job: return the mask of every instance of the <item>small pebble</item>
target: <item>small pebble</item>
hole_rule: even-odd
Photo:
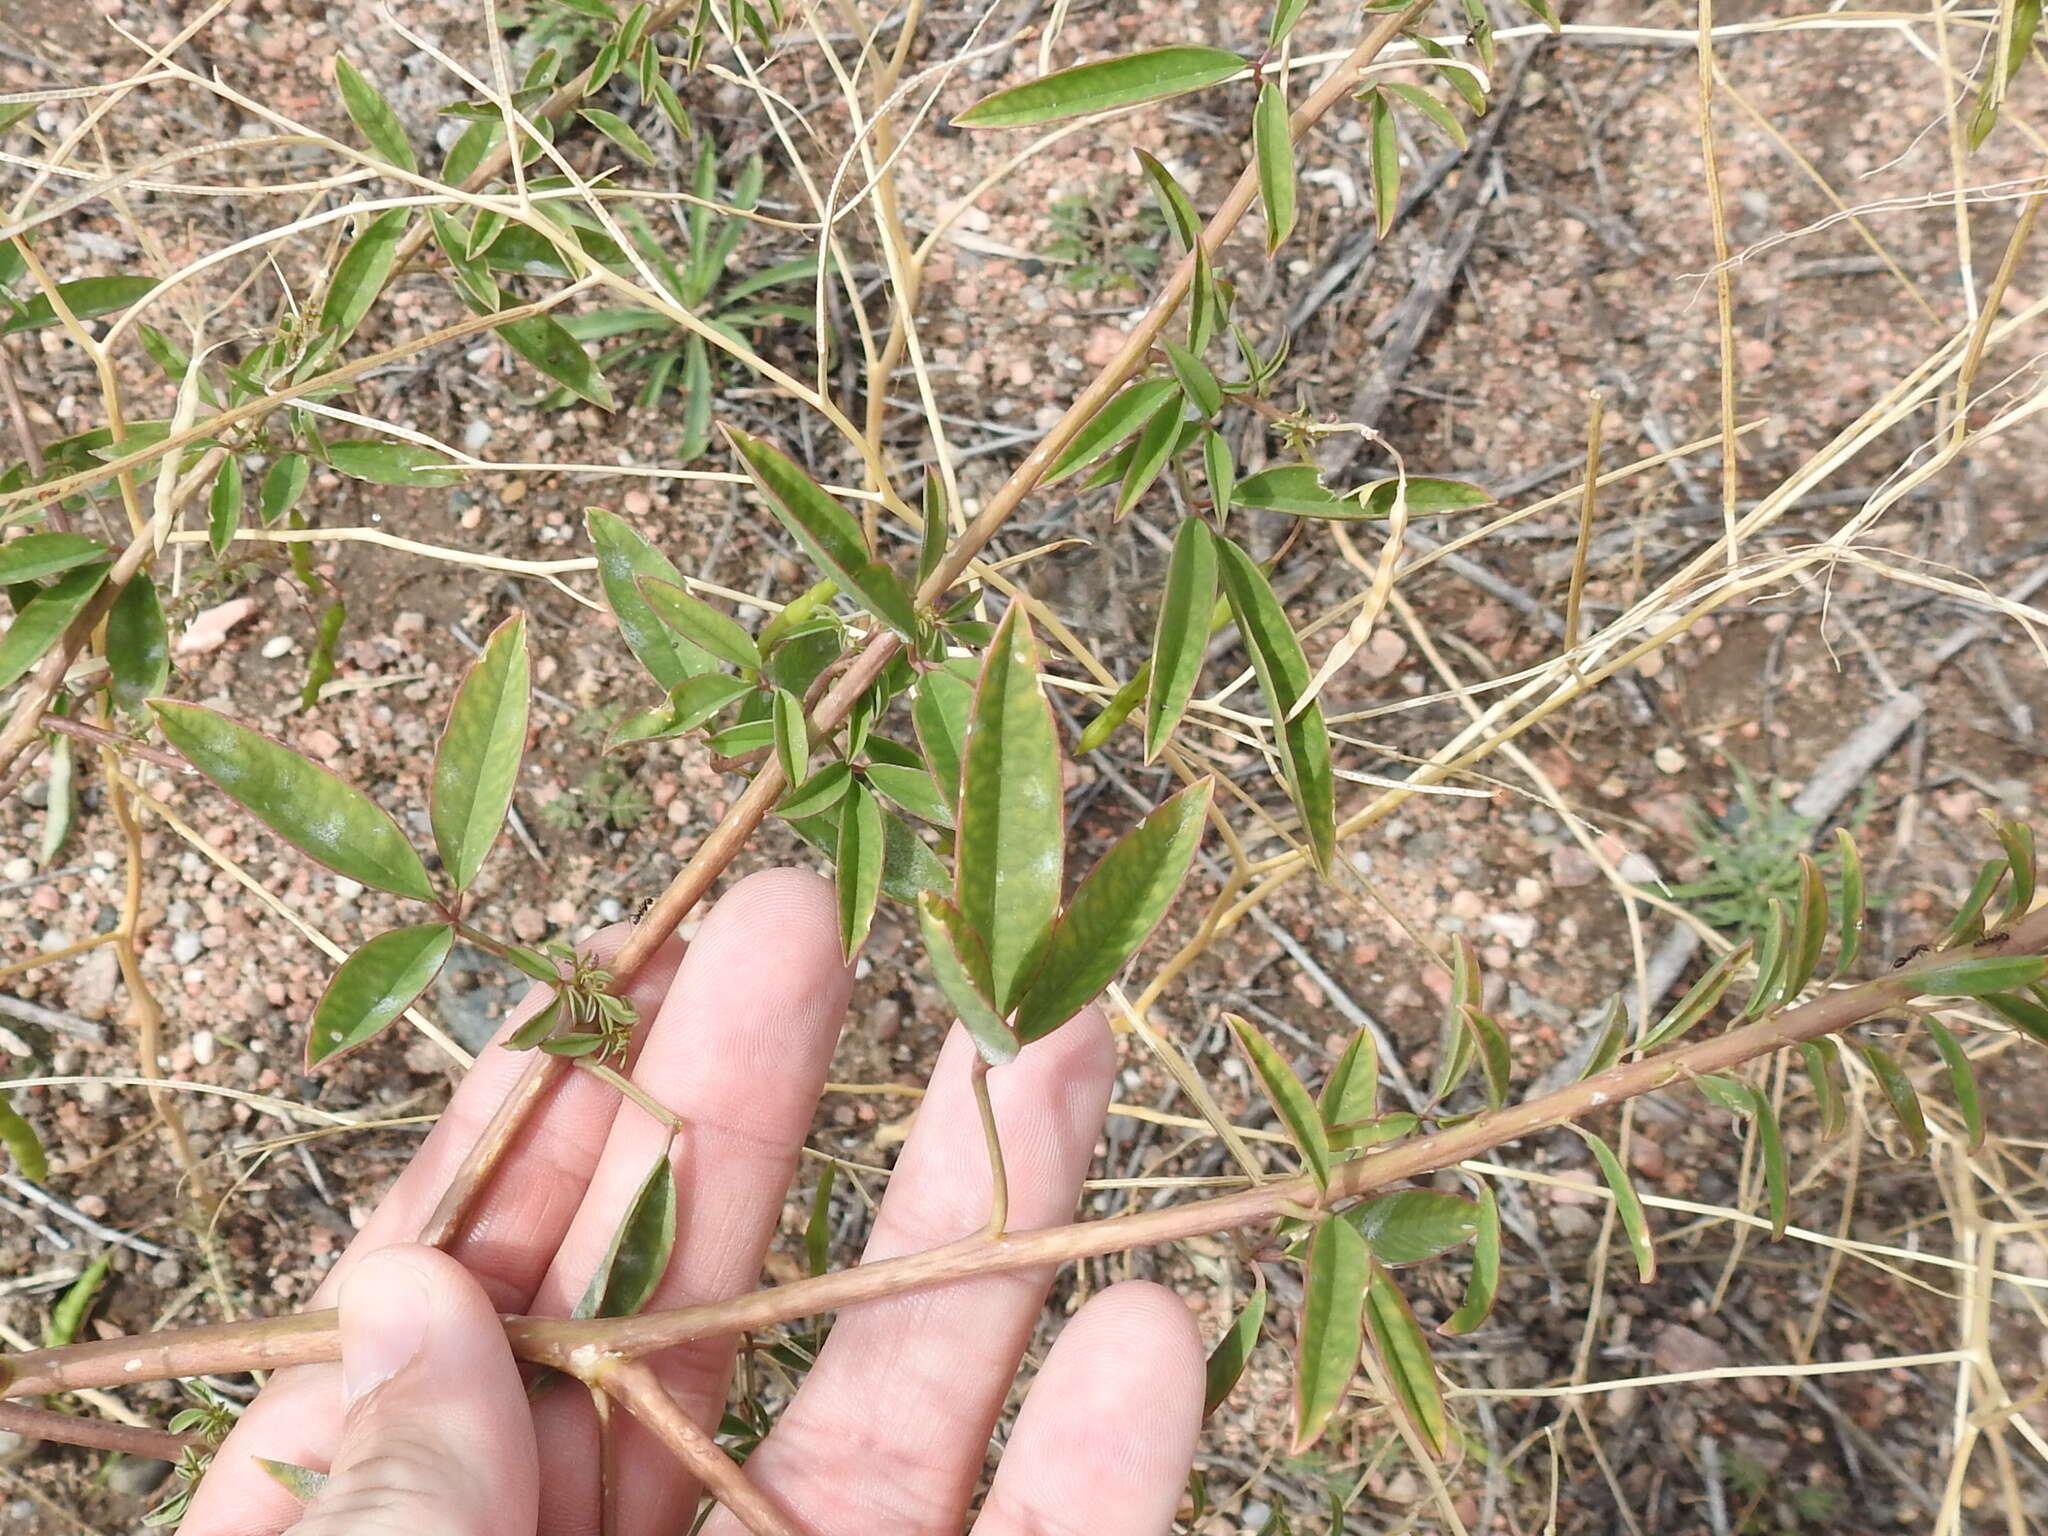
[[[263,659],[276,660],[288,655],[295,649],[295,642],[293,637],[287,634],[276,634],[265,641],[260,652]]]
[[[171,947],[174,960],[181,965],[188,964],[197,959],[203,950],[203,944],[198,931],[187,929],[174,934]]]

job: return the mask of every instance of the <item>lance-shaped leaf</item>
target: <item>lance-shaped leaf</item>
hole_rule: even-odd
[[[1292,231],[1296,217],[1296,193],[1294,147],[1289,130],[1289,116],[1285,95],[1279,83],[1269,77],[1261,87],[1253,115],[1253,144],[1265,217],[1268,254],[1276,251]]]
[[[1059,1027],[1099,994],[1144,943],[1173,901],[1196,852],[1212,796],[1213,781],[1205,778],[1170,797],[1110,848],[1078,886],[1065,912],[1057,919],[1039,971],[1017,1007],[1014,1025],[1020,1039],[1028,1043]]]
[[[1870,1069],[1907,1138],[1914,1156],[1922,1156],[1926,1151],[1928,1136],[1924,1113],[1909,1077],[1898,1059],[1883,1047],[1875,1044],[1859,1044],[1855,1047]]]
[[[1749,959],[1754,945],[1750,940],[1722,955],[1700,978],[1635,1048],[1638,1054],[1647,1054],[1679,1039],[1712,1011]]]
[[[0,545],[0,586],[12,586],[109,560],[112,553],[103,542],[73,533],[43,532],[32,533]]]
[[[1860,953],[1867,918],[1864,874],[1859,853],[1853,838],[1845,828],[1837,828],[1835,834],[1839,868],[1839,899],[1840,909],[1837,951],[1832,974],[1838,978],[1846,974]]]
[[[393,207],[370,218],[333,270],[320,312],[320,326],[332,334],[337,344],[348,339],[369,311],[396,267],[398,245],[410,223],[411,210]]]
[[[345,56],[337,55],[335,62],[336,81],[344,106],[355,125],[379,157],[407,172],[417,171],[417,161],[399,119],[375,86],[359,73]]]
[[[1182,400],[1176,397],[1160,408],[1139,433],[1120,485],[1114,515],[1120,519],[1143,496],[1171,460],[1177,448],[1184,423]]]
[[[1932,996],[1985,997],[2031,984],[2048,974],[2048,958],[2030,955],[1961,957],[1915,967],[1903,973],[1903,979],[1910,979],[1917,993]]]
[[[529,1019],[503,1041],[504,1049],[512,1051],[533,1050],[552,1036],[563,1015],[563,998],[557,990]]]
[[[54,646],[104,582],[109,567],[100,562],[70,570],[25,603],[0,641],[0,688],[7,688],[20,679]]]
[[[1824,1038],[1802,1043],[1799,1048],[1810,1079],[1821,1121],[1820,1134],[1824,1140],[1833,1140],[1841,1134],[1847,1123],[1846,1101],[1840,1078],[1839,1050],[1834,1040]]]
[[[776,688],[771,695],[773,741],[776,757],[787,783],[798,784],[808,778],[810,751],[809,728],[801,699],[787,689]]]
[[[47,1156],[31,1123],[16,1110],[5,1094],[0,1094],[0,1146],[7,1150],[21,1176],[33,1182],[40,1183],[48,1178]]]
[[[1930,1016],[1923,1021],[1943,1061],[1950,1083],[1950,1090],[1965,1129],[1965,1146],[1973,1153],[1981,1148],[1986,1132],[1980,1097],[1972,1064],[1960,1041],[1937,1019]]]
[[[754,483],[779,520],[819,567],[865,608],[906,638],[916,639],[916,612],[910,593],[893,569],[873,559],[857,521],[804,471],[772,445],[729,426],[725,431]]]
[[[1001,1014],[1014,1009],[1037,970],[1049,939],[1061,892],[1064,846],[1062,770],[1053,717],[1039,681],[1037,649],[1021,604],[1011,604],[992,639],[977,688],[965,747],[955,860],[955,902],[966,922],[987,944],[994,1003]]]
[[[1433,1358],[1425,1336],[1405,1297],[1385,1269],[1375,1266],[1367,1288],[1364,1312],[1368,1343],[1393,1392],[1397,1406],[1427,1450],[1438,1459],[1448,1459],[1455,1444]]]
[[[1219,432],[1212,429],[1203,433],[1202,442],[1205,476],[1210,489],[1214,513],[1220,525],[1231,509],[1234,500],[1236,481],[1234,458],[1228,440]]]
[[[2015,1027],[2039,1043],[2048,1045],[2048,1007],[2036,999],[2020,993],[1998,993],[1985,996],[1985,1002]]]
[[[1999,925],[2008,926],[2032,909],[2037,886],[2036,840],[2031,824],[2001,818],[1995,824],[1996,833],[2005,852],[2011,875],[2011,888]]]
[[[1287,784],[1301,818],[1313,862],[1320,873],[1327,875],[1335,857],[1335,797],[1329,738],[1320,703],[1313,701],[1296,713],[1311,679],[1305,655],[1266,577],[1250,556],[1229,539],[1215,540],[1221,583],[1277,727],[1277,740]]]
[[[1223,390],[1213,371],[1197,356],[1170,338],[1161,338],[1160,344],[1168,355],[1170,367],[1186,399],[1203,419],[1211,418],[1221,410],[1224,402]]]
[[[1368,1030],[1361,1028],[1352,1037],[1326,1081],[1318,1101],[1320,1117],[1329,1128],[1373,1120],[1378,1110],[1378,1055],[1376,1043]]]
[[[1451,145],[1460,150],[1468,147],[1468,136],[1464,126],[1451,108],[1423,87],[1405,83],[1383,81],[1377,86],[1378,90],[1404,102],[1424,116],[1429,122]]]
[[[447,923],[436,923],[390,930],[366,942],[340,965],[316,1006],[309,1031],[306,1057],[309,1069],[367,1042],[396,1020],[421,995],[439,973],[452,947],[455,929]]]
[[[1254,1267],[1255,1290],[1230,1326],[1219,1339],[1207,1358],[1205,1378],[1204,1418],[1212,1415],[1234,1388],[1241,1376],[1258,1341],[1267,1307],[1269,1293],[1262,1272]]]
[[[530,704],[529,663],[524,615],[514,615],[498,627],[456,693],[435,758],[430,801],[430,818],[436,846],[457,892],[467,890],[480,870],[503,825],[512,800],[526,741]]]
[[[1511,1052],[1505,1032],[1491,1016],[1474,1007],[1466,1006],[1459,1010],[1460,1019],[1472,1039],[1481,1071],[1489,1109],[1499,1109],[1504,1104],[1511,1086]]]
[[[862,773],[871,787],[902,809],[923,820],[939,826],[952,827],[955,817],[954,808],[929,771],[922,767],[871,761]]]
[[[1367,1199],[1342,1213],[1358,1229],[1380,1265],[1397,1266],[1431,1259],[1471,1239],[1478,1229],[1478,1206],[1463,1197],[1425,1189],[1405,1189]]]
[[[1146,760],[1156,758],[1182,719],[1202,670],[1216,598],[1217,558],[1214,540],[1206,524],[1197,518],[1184,518],[1176,534],[1155,627],[1146,714]]]
[[[1772,1010],[1780,1000],[1780,984],[1784,975],[1789,926],[1782,902],[1775,896],[1767,901],[1767,918],[1757,941],[1755,964],[1757,980],[1740,1016],[1745,1020],[1760,1017]]]
[[[265,526],[273,525],[292,511],[303,493],[310,477],[311,461],[305,454],[289,453],[280,456],[267,468],[258,495],[258,513]]]
[[[1014,1061],[1022,1046],[994,1004],[986,948],[980,936],[970,928],[952,903],[936,892],[927,891],[918,898],[920,922],[935,980],[984,1058],[993,1066]]]
[[[1029,126],[1151,102],[1207,88],[1232,78],[1243,70],[1246,61],[1235,53],[1211,47],[1182,46],[1164,48],[1078,65],[989,95],[954,119],[960,127],[1003,128]]]
[[[1116,692],[1100,712],[1089,722],[1075,742],[1075,755],[1082,755],[1099,749],[1145,700],[1149,691],[1153,662],[1148,658]]]
[[[327,443],[327,463],[339,473],[370,483],[416,488],[450,486],[461,482],[463,470],[435,450],[409,442],[391,442],[373,439],[353,439]]]
[[[677,1191],[668,1151],[665,1147],[642,1183],[571,1316],[578,1318],[631,1316],[639,1312],[652,1297],[669,1267],[677,1230]]]
[[[1626,1171],[1617,1156],[1604,1140],[1583,1128],[1574,1126],[1593,1154],[1613,1199],[1636,1262],[1640,1279],[1646,1284],[1654,1279],[1656,1271],[1655,1250],[1642,1204]]]
[[[1818,969],[1829,933],[1831,918],[1826,887],[1818,865],[1811,855],[1802,852],[1799,856],[1800,872],[1800,897],[1792,921],[1791,944],[1783,995],[1788,1002],[1802,991]]]
[[[1789,1212],[1789,1173],[1787,1156],[1775,1111],[1768,1095],[1759,1089],[1752,1087],[1748,1090],[1751,1103],[1750,1114],[1757,1130],[1759,1159],[1763,1168],[1772,1222],[1773,1239],[1783,1238]]]
[[[168,742],[200,771],[283,838],[333,870],[360,883],[416,900],[431,901],[435,893],[422,859],[389,814],[341,777],[211,708],[162,699],[149,701]]]
[[[1355,1227],[1338,1216],[1321,1220],[1311,1241],[1301,1304],[1296,1370],[1294,1438],[1290,1453],[1298,1455],[1319,1440],[1342,1401],[1357,1370],[1363,1339],[1365,1295],[1373,1272],[1370,1252]]]
[[[550,314],[540,313],[509,321],[494,328],[510,349],[547,378],[604,411],[616,410],[616,400],[599,367],[563,323]],[[501,293],[501,307],[509,307],[512,297]]]
[[[813,1197],[805,1233],[806,1270],[813,1278],[825,1273],[829,1264],[829,1251],[832,1232],[831,1205],[837,1167],[837,1162],[827,1162],[819,1178]]]
[[[1610,1000],[1601,1020],[1596,1028],[1598,1032],[1595,1046],[1580,1076],[1581,1080],[1597,1075],[1615,1065],[1627,1047],[1627,1012],[1623,998],[1616,996]]]
[[[851,769],[843,762],[836,761],[826,765],[802,784],[789,791],[777,808],[780,814],[789,819],[797,819],[820,814],[838,804],[853,782]]]
[[[631,125],[614,113],[599,108],[583,108],[577,114],[639,162],[650,166],[657,163],[655,152]]]
[[[1474,1239],[1473,1269],[1462,1304],[1437,1330],[1445,1336],[1459,1336],[1471,1333],[1484,1324],[1491,1313],[1498,1290],[1501,1250],[1501,1226],[1497,1202],[1490,1185],[1481,1181]]]
[[[1974,942],[1984,934],[1984,913],[1996,891],[2011,871],[2005,859],[1986,860],[1981,866],[1977,877],[1941,941],[1941,948]]]
[[[124,310],[157,288],[156,280],[148,277],[114,276],[87,278],[56,284],[57,292],[74,319],[85,320]],[[58,324],[57,308],[48,294],[37,294],[21,306],[0,328],[0,335],[8,335]]]
[[[292,1463],[258,1456],[253,1459],[262,1470],[302,1505],[311,1503],[323,1491],[329,1480],[331,1474]]]
[[[1378,236],[1383,239],[1391,228],[1398,214],[1400,177],[1400,146],[1391,106],[1384,93],[1374,90],[1368,100],[1368,127],[1372,189]]]
[[[972,711],[975,683],[950,663],[920,676],[912,702],[913,724],[928,767],[949,804],[957,810],[967,730]]]
[[[1225,1016],[1260,1081],[1266,1095],[1319,1188],[1327,1186],[1330,1166],[1329,1135],[1312,1099],[1287,1060],[1250,1021],[1232,1013]]]
[[[694,595],[679,584],[651,576],[640,579],[641,592],[657,617],[681,636],[703,650],[747,672],[757,673],[762,667],[761,654],[752,636],[734,619]]]
[[[1332,1151],[1347,1153],[1370,1148],[1411,1135],[1420,1125],[1419,1116],[1403,1111],[1382,1115],[1367,1121],[1333,1125],[1328,1129]]]
[[[1480,1001],[1482,982],[1477,954],[1469,939],[1460,934],[1453,939],[1450,986],[1446,1001],[1444,1020],[1439,1033],[1439,1054],[1431,1089],[1431,1100],[1441,1100],[1464,1079],[1476,1056],[1477,1038],[1462,1018],[1466,1009],[1475,1009]]]
[[[44,1328],[45,1347],[62,1347],[76,1341],[93,1304],[104,1285],[111,1267],[112,1249],[106,1249],[80,1273],[54,1305]]]
[[[835,869],[840,938],[843,953],[850,961],[866,938],[879,898],[885,851],[882,811],[870,791],[856,782],[841,801],[837,858]]]
[[[586,512],[587,528],[595,549],[602,589],[629,649],[660,687],[667,691],[715,667],[714,657],[693,641],[683,638],[659,620],[639,585],[646,578],[681,587],[683,578],[672,563],[617,515],[593,507]]]
[[[1184,252],[1193,250],[1199,242],[1201,220],[1186,192],[1162,162],[1142,148],[1134,152],[1152,185],[1156,204],[1166,220],[1180,250]]]

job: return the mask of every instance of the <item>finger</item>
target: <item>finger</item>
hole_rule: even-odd
[[[460,1264],[442,1252],[416,1245],[396,1245],[380,1250],[355,1267],[340,1290],[340,1321],[346,1418],[337,1463],[295,1536],[528,1536],[534,1532],[538,1474],[533,1428],[521,1376],[489,1297]]]
[[[956,1532],[984,1459],[989,1435],[1050,1285],[1052,1269],[1045,1266],[865,1303],[841,1313],[808,1379],[746,1470],[802,1522],[819,1531]],[[1025,1230],[1070,1220],[1106,1111],[1115,1056],[1103,1017],[1093,1008],[989,1076],[1010,1187],[1010,1229]],[[969,1078],[975,1049],[958,1027],[949,1038],[877,1218],[866,1261],[922,1251],[973,1234],[988,1220],[990,1180],[985,1144]],[[739,1526],[721,1513],[707,1528],[707,1536],[738,1536]]]
[[[1164,1287],[1136,1281],[1113,1286],[1087,1303],[1061,1333],[1026,1398],[982,1514],[973,1529],[977,1536],[1165,1536],[1182,1498],[1200,1430],[1206,1368],[1200,1334],[1185,1305]],[[1142,1412],[1133,1412],[1134,1398],[1142,1390]]]
[[[572,1071],[536,1111],[530,1131],[513,1146],[454,1251],[503,1311],[524,1311],[574,1214],[617,1104],[615,1091]],[[225,1442],[180,1528],[185,1536],[271,1536],[291,1525],[301,1512],[294,1500],[258,1467],[256,1457],[318,1468],[327,1467],[340,1433],[342,1415],[338,1367],[310,1366],[281,1372],[274,1376]],[[544,994],[536,987],[519,1005],[462,1081],[432,1133],[319,1289],[309,1305],[332,1305],[344,1276],[368,1253],[415,1237],[499,1104],[518,1082],[533,1059],[531,1053],[507,1051],[499,1044],[543,1006]],[[643,1021],[655,1019],[682,957],[682,945],[671,939],[627,990]],[[586,947],[599,956],[614,954],[630,930],[620,925],[593,936]]]
[[[613,1123],[587,1195],[533,1304],[537,1312],[567,1315],[581,1298],[649,1170],[667,1147],[677,1186],[678,1222],[674,1259],[648,1306],[660,1308],[732,1297],[756,1288],[843,1023],[852,976],[840,949],[833,888],[807,872],[777,869],[750,876],[720,900],[698,932],[633,1074],[637,1083],[684,1122],[671,1146],[667,1129],[644,1113],[622,1113]],[[596,1422],[585,1393],[549,1392],[536,1408],[543,1453],[543,1531],[584,1530],[597,1496]],[[625,1415],[615,1415],[617,1502],[626,1536],[674,1530],[676,1509],[695,1494],[672,1456]],[[716,1422],[736,1341],[726,1338],[684,1346],[650,1360],[666,1389],[700,1422]]]

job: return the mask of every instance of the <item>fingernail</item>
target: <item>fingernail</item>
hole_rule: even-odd
[[[413,1362],[424,1343],[432,1303],[425,1280],[408,1259],[399,1254],[374,1253],[366,1258],[343,1283],[340,1300],[344,1397],[348,1408]]]

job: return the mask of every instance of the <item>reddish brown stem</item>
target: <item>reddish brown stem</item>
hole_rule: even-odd
[[[0,1401],[0,1429],[23,1437],[175,1462],[187,1448],[201,1443],[197,1436],[172,1434],[167,1431],[66,1414],[24,1403]]]
[[[1725,1034],[1617,1067],[1544,1096],[1336,1167],[1326,1192],[1305,1177],[1271,1181],[1236,1193],[1128,1216],[1011,1234],[993,1242],[980,1235],[920,1253],[769,1288],[740,1298],[617,1319],[507,1318],[508,1337],[520,1357],[581,1375],[599,1355],[637,1356],[692,1340],[762,1329],[862,1302],[982,1275],[1062,1263],[1264,1224],[1290,1209],[1342,1202],[1450,1167],[1536,1132],[1591,1116],[1647,1092],[1742,1064],[1891,1011],[1916,995],[1916,974],[1969,953],[2012,955],[2048,951],[2048,906],[2024,918],[2001,941],[1939,954],[1881,979],[1833,993]],[[0,1356],[5,1395],[24,1396],[174,1377],[240,1371],[339,1358],[332,1311]]]
[[[780,1509],[668,1394],[651,1368],[641,1362],[609,1359],[591,1372],[591,1381],[628,1409],[671,1450],[702,1486],[755,1536],[805,1536],[802,1530]]]

